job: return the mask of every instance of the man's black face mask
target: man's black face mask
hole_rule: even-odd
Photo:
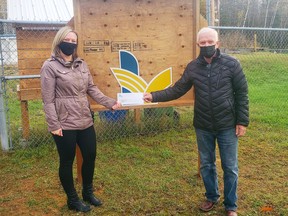
[[[215,53],[216,52],[215,45],[210,45],[212,46],[200,47],[200,55],[205,57],[207,58],[211,58]]]
[[[64,41],[62,42],[58,45],[61,51],[67,56],[68,56],[72,55],[75,50],[77,46],[77,44],[66,42]]]

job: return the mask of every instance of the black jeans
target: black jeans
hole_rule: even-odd
[[[82,180],[84,185],[92,184],[94,172],[96,155],[96,134],[93,126],[83,130],[63,130],[63,137],[53,135],[54,140],[57,146],[60,161],[59,168],[59,174],[60,180],[66,194],[68,194],[75,190],[74,186],[73,177],[73,162],[75,157],[76,149],[76,143],[80,148],[83,160],[82,169]]]

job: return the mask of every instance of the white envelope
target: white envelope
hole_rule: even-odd
[[[118,101],[123,105],[121,106],[128,106],[139,105],[143,105],[144,103],[143,97],[143,93],[117,93],[117,97]]]

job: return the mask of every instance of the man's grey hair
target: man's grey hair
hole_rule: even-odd
[[[200,29],[197,34],[197,42],[199,42],[199,35],[204,34],[202,33],[212,32],[210,33],[215,34],[216,40],[217,42],[218,40],[218,33],[215,29],[208,27],[204,27]]]

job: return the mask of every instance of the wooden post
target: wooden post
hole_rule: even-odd
[[[141,122],[141,110],[139,109],[134,109],[134,121],[138,124],[142,123]]]
[[[199,53],[199,48],[196,44],[197,40],[197,34],[200,29],[200,1],[193,1],[193,6],[195,15],[193,16],[192,23],[192,35],[193,43],[194,43],[192,47],[192,58],[195,59],[196,59]]]
[[[257,35],[258,34],[254,33],[254,52],[258,51],[257,50]]]
[[[76,155],[77,171],[77,179],[78,183],[82,183],[82,168],[83,160],[82,155],[80,149],[78,145],[76,145]]]
[[[200,155],[198,151],[198,177],[201,178],[200,169],[200,165],[201,161],[200,160]]]
[[[28,139],[30,134],[30,130],[29,117],[28,106],[28,102],[26,99],[25,101],[21,101],[21,113],[22,123],[23,137],[24,139]]]
[[[215,4],[214,0],[211,0],[210,7],[211,14],[210,12],[211,16],[210,17],[211,19],[211,26],[214,26],[215,24]]]

